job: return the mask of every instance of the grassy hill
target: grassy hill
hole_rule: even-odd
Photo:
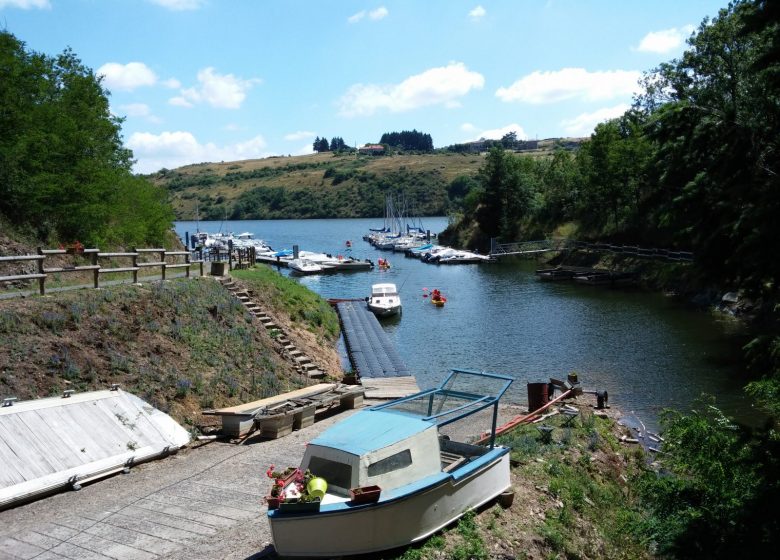
[[[155,183],[167,187],[177,219],[194,219],[197,213],[201,219],[254,219],[375,217],[384,215],[386,194],[403,194],[410,214],[425,216],[446,214],[452,208],[446,189],[457,176],[476,174],[484,159],[484,154],[461,154],[442,152],[423,154],[397,154],[382,156],[332,153],[328,152],[303,156],[277,157],[245,161],[195,164],[172,170],[164,169],[148,177]],[[556,140],[540,141],[540,148],[533,155],[548,155],[556,144]]]

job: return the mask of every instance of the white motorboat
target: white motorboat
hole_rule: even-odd
[[[367,306],[373,313],[379,317],[385,317],[395,315],[401,313],[402,307],[401,301],[395,284],[389,283],[372,284],[372,291],[370,297],[367,298]]]
[[[360,411],[330,428],[308,444],[300,468],[327,481],[327,489],[322,500],[307,511],[297,511],[285,502],[267,513],[277,554],[285,557],[337,557],[375,552],[408,545],[426,538],[468,512],[489,502],[510,488],[510,448],[495,446],[495,429],[499,400],[513,380],[509,376],[454,369],[440,387]],[[467,430],[482,430],[481,419],[488,435],[486,445],[474,445],[454,436]],[[373,502],[361,503],[358,494],[374,492]],[[447,425],[460,426],[452,432]]]
[[[300,274],[315,274],[323,272],[326,268],[324,266],[306,258],[299,258],[297,259],[293,259],[288,262],[288,267],[294,272]]]

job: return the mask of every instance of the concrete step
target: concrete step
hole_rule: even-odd
[[[269,330],[274,329],[278,329],[279,327],[275,324],[271,322],[272,323],[263,323],[264,327]]]
[[[308,378],[320,378],[325,377],[325,373],[322,371],[318,369],[307,370],[306,374]]]
[[[310,364],[311,360],[308,356],[302,355],[301,356],[293,357],[293,360],[304,367],[305,367],[305,364]]]

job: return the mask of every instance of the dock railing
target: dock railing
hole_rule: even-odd
[[[694,256],[692,252],[686,251],[677,251],[654,248],[644,248],[636,246],[610,244],[597,242],[595,243],[561,238],[505,243],[499,243],[497,238],[492,238],[490,254],[492,258],[515,255],[531,255],[541,253],[577,249],[627,255],[642,258],[660,259],[664,260],[688,263],[693,262]]]
[[[162,280],[166,279],[166,270],[171,269],[185,269],[185,277],[189,278],[192,266],[199,265],[199,274],[203,276],[203,259],[192,259],[192,254],[187,251],[169,251],[163,248],[134,248],[127,252],[100,252],[99,248],[59,249],[44,249],[39,247],[35,255],[0,256],[0,263],[23,263],[29,261],[37,261],[37,272],[32,272],[0,276],[0,286],[8,282],[37,280],[40,295],[46,295],[46,280],[52,275],[77,272],[92,272],[93,288],[99,288],[101,275],[107,274],[132,273],[133,283],[138,283],[138,273],[140,269],[159,267]],[[46,266],[46,258],[61,255],[74,255],[73,265]],[[124,260],[124,266],[112,267],[104,267],[100,261],[107,260],[111,263],[112,259],[129,259],[129,267]],[[138,258],[145,254],[158,255],[157,260],[148,261]],[[77,256],[90,264],[77,264]]]

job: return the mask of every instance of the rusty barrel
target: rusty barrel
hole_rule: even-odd
[[[530,382],[527,384],[528,402],[529,412],[535,411],[549,402],[548,383],[546,382]]]

